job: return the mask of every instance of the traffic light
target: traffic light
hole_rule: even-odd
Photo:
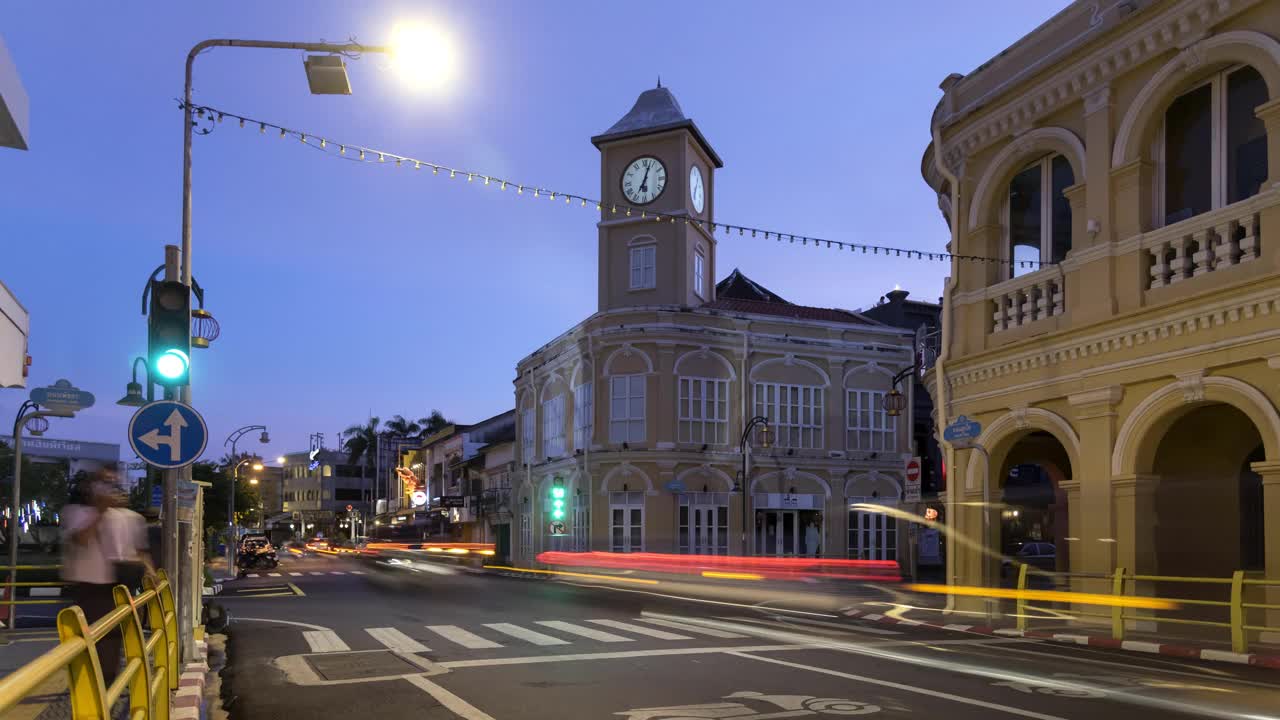
[[[553,520],[564,520],[565,516],[566,492],[564,487],[559,485],[551,487],[551,516]]]
[[[191,335],[191,298],[189,288],[179,281],[154,281],[151,286],[148,322],[148,366],[151,380],[163,386],[173,388],[189,384]]]

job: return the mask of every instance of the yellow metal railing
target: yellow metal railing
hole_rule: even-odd
[[[117,585],[113,590],[116,608],[90,626],[78,605],[63,609],[56,618],[60,644],[0,680],[0,716],[16,705],[59,671],[67,669],[72,716],[78,720],[107,720],[111,715],[111,708],[124,693],[128,691],[130,720],[168,720],[170,707],[169,692],[178,688],[178,634],[172,589],[167,575],[161,569],[156,580],[145,578],[143,592],[134,597],[124,585]],[[95,645],[111,632],[123,633],[125,666],[109,687],[104,684],[102,662],[116,662],[117,658],[100,658]],[[144,634],[141,613],[147,615],[149,634]]]
[[[22,571],[46,570],[59,570],[62,565],[19,565],[15,566],[0,566],[0,575],[6,578],[0,585],[5,588],[28,587],[60,587],[69,584],[61,581],[9,582],[7,579],[11,571],[15,577]],[[11,605],[57,604],[65,602],[65,600],[55,598],[39,600],[16,600],[16,592],[10,591],[9,596],[0,600],[0,605]]]
[[[1120,604],[1112,605],[1107,613],[1072,610],[1070,615],[1110,620],[1112,639],[1125,640],[1126,621],[1142,621],[1228,629],[1232,650],[1238,653],[1248,653],[1249,632],[1280,632],[1280,626],[1248,624],[1249,610],[1280,611],[1280,604],[1245,602],[1246,588],[1251,586],[1280,588],[1280,581],[1246,577],[1245,571],[1237,570],[1228,578],[1216,578],[1146,575],[1127,573],[1124,568],[1118,568],[1109,575],[1073,573],[1035,573],[1056,578],[1109,579],[1112,596],[1166,601],[1178,606],[1200,606],[1226,608],[1227,620],[1221,621],[1173,617],[1165,615],[1127,613],[1134,608]],[[1153,582],[1227,586],[1227,598],[1222,600],[1210,600],[1195,598],[1155,598],[1135,593],[1137,582]],[[1016,625],[1019,630],[1026,630],[1030,617],[1026,598],[1019,594],[1015,604]],[[1020,593],[1028,590],[1028,566],[1020,563],[1016,588]]]

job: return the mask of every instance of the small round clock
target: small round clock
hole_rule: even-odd
[[[689,186],[690,198],[695,212],[702,213],[704,209],[705,201],[705,191],[703,179],[700,169],[696,164],[691,167],[689,178]]]
[[[667,179],[665,166],[657,158],[650,156],[643,156],[632,161],[623,172],[621,179],[622,192],[628,201],[638,205],[645,205],[651,203],[661,195],[665,188]]]

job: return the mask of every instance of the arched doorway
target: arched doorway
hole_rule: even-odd
[[[1165,576],[1228,577],[1237,569],[1263,569],[1261,479],[1248,465],[1264,458],[1262,437],[1251,419],[1242,411],[1223,402],[1196,406],[1175,419],[1156,443],[1150,470],[1157,480],[1154,498],[1154,534],[1149,569],[1137,569]],[[1167,588],[1177,596],[1188,597],[1186,585]]]
[[[1014,560],[1046,572],[1066,572],[1069,568],[1069,521],[1067,495],[1062,483],[1073,476],[1069,452],[1053,434],[1042,430],[1033,430],[1014,441],[1004,458],[1000,473],[999,516],[1000,522],[999,551],[1011,561],[1002,564],[1002,576],[1007,584],[1016,580]]]

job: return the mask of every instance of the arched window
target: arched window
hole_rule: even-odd
[[[1063,191],[1075,184],[1074,172],[1068,160],[1062,154],[1052,154],[1038,159],[1015,175],[1010,182],[1005,215],[1007,257],[1010,261],[1007,277],[1015,277],[1040,269],[1040,262],[1060,262],[1071,248],[1071,207]]]
[[[1254,110],[1268,100],[1266,84],[1256,69],[1244,65],[1217,73],[1175,98],[1166,110],[1155,148],[1160,184],[1156,216],[1157,224],[1170,224],[1254,196],[1267,177],[1267,142],[1264,124],[1255,114]]]

